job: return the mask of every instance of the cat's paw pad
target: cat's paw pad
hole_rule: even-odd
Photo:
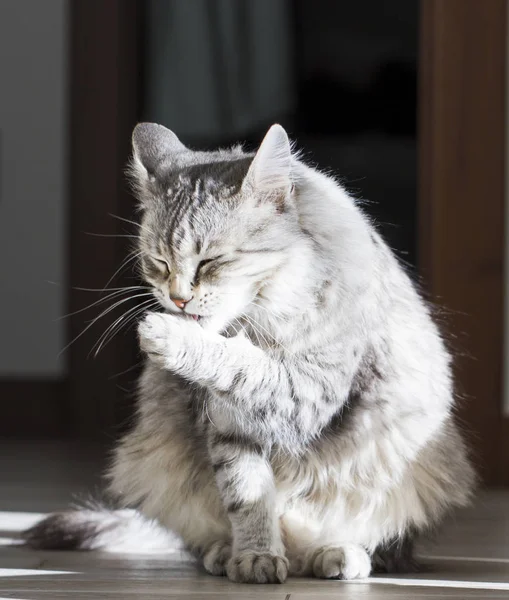
[[[212,544],[203,557],[203,564],[206,571],[212,575],[221,576],[226,575],[226,567],[227,563],[231,557],[231,545],[228,543],[223,541],[219,541]]]
[[[289,564],[286,557],[269,553],[264,553],[249,551],[245,551],[234,556],[227,562],[227,574],[229,579],[234,582],[241,583],[284,583],[287,577]]]
[[[368,577],[371,571],[371,559],[365,549],[360,546],[352,544],[347,544],[340,547],[327,547],[320,550],[315,556],[312,567],[314,576],[320,578],[342,579],[348,580]]]

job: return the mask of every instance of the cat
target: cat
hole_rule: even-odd
[[[451,357],[426,303],[374,226],[352,198],[334,179],[307,165],[294,153],[284,128],[273,124],[254,156],[237,147],[210,152],[192,151],[162,125],[142,123],[134,129],[132,175],[141,210],[139,241],[141,272],[164,311],[147,313],[139,322],[139,342],[147,360],[139,383],[137,423],[117,445],[108,475],[109,490],[120,507],[134,510],[66,512],[49,516],[26,533],[27,544],[40,548],[113,549],[127,543],[143,545],[150,532],[164,545],[173,531],[211,574],[226,575],[233,582],[282,583],[290,575],[350,579],[367,577],[372,570],[398,571],[414,567],[412,552],[414,537],[435,527],[449,510],[469,503],[476,478],[455,420]]]

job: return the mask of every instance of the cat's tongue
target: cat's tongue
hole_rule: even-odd
[[[193,314],[189,315],[195,320],[198,321],[199,319],[199,315]]]

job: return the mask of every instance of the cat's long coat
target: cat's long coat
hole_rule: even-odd
[[[245,582],[283,582],[289,573],[348,578],[367,576],[373,567],[391,570],[410,565],[412,536],[437,524],[448,509],[468,502],[474,476],[453,417],[454,399],[449,356],[428,308],[382,238],[350,196],[333,179],[302,163],[292,152],[285,131],[278,125],[271,127],[254,159],[240,149],[197,153],[184,147],[173,133],[161,126],[141,123],[134,132],[133,173],[142,209],[139,247],[144,276],[167,313],[146,314],[139,327],[141,346],[148,357],[140,383],[137,422],[117,447],[109,475],[110,489],[121,505],[130,506],[182,537],[185,546],[202,558],[207,571]],[[28,541],[37,546],[62,546],[62,540],[82,548],[114,547],[120,538],[138,535],[131,525],[134,513],[80,512],[54,515],[29,532]]]

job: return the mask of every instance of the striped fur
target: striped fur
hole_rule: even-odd
[[[207,153],[187,150],[172,133],[160,126],[143,124],[135,129],[132,171],[142,207],[140,246],[142,271],[166,312],[147,314],[139,325],[140,344],[148,359],[140,382],[137,424],[118,445],[109,475],[110,489],[122,506],[137,507],[142,514],[178,534],[212,574],[227,574],[232,581],[283,582],[288,573],[343,578],[366,577],[372,568],[392,570],[411,564],[411,536],[435,526],[449,509],[466,504],[475,478],[453,416],[454,400],[449,355],[429,310],[383,240],[350,196],[332,179],[305,165],[293,154],[285,132],[279,125],[271,128],[254,159],[237,148]],[[181,311],[169,297],[190,300]]]

